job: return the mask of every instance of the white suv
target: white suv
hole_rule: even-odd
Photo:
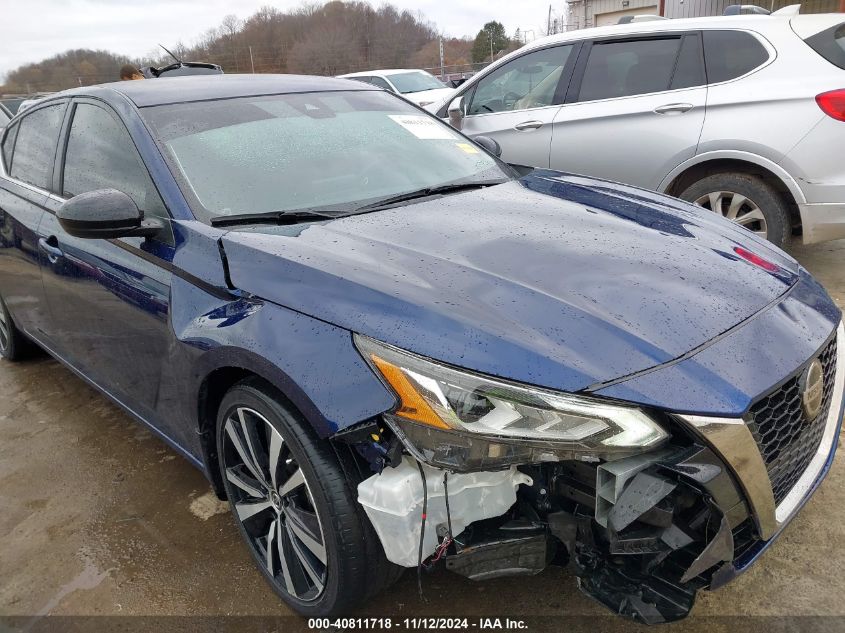
[[[508,162],[602,177],[672,194],[727,216],[779,245],[796,232],[807,244],[845,237],[845,15],[797,15],[797,5],[772,14],[654,21],[581,30],[538,40],[499,60],[464,84],[452,96],[426,108],[471,135],[486,135],[498,141]]]

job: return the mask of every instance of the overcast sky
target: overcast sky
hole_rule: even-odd
[[[233,13],[240,18],[246,18],[262,6],[269,5],[285,10],[302,4],[301,0],[0,0],[0,82],[6,73],[24,63],[38,61],[69,49],[80,48],[103,49],[135,57],[153,52],[159,43],[169,46],[181,41],[189,46],[205,30],[219,25],[224,16]],[[539,33],[540,25],[545,24],[549,5],[547,0],[392,0],[393,5],[412,10],[419,10],[445,34],[452,36],[474,35],[485,22],[495,19],[503,23],[510,35],[517,27]],[[562,9],[564,3],[560,0],[553,3],[556,9]],[[376,0],[370,3],[378,7],[382,0]]]

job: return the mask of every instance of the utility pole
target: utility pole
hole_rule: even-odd
[[[487,32],[490,42],[491,63],[495,62],[494,61],[493,40],[493,36],[492,29],[488,31]]]
[[[547,35],[551,35],[551,22],[552,6],[550,3],[548,12],[547,29]]]
[[[439,48],[440,66],[441,74],[440,72],[441,79],[445,79],[444,54],[444,48],[442,34],[439,38]]]
[[[254,64],[252,46],[248,46],[249,50],[251,66],[252,74],[255,74],[255,68]]]

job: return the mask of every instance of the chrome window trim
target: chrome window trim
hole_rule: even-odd
[[[718,450],[722,457],[733,470],[745,492],[755,517],[762,539],[767,540],[776,535],[792,518],[816,483],[826,464],[838,438],[839,418],[845,393],[845,327],[841,321],[836,328],[837,352],[833,394],[822,440],[808,467],[781,503],[775,507],[771,484],[765,464],[750,430],[742,418],[726,418],[690,415],[676,415],[678,419],[686,423]]]

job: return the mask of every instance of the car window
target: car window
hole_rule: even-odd
[[[2,156],[5,169],[10,173],[11,163],[11,159],[18,128],[17,123],[9,128],[3,141],[2,148]]]
[[[422,113],[403,99],[381,91],[335,91],[242,98],[147,107],[140,110],[197,215],[206,219],[214,216],[316,208],[333,213],[345,213],[387,197],[447,184],[499,181],[512,177],[497,161],[439,119]]]
[[[161,217],[168,217],[164,206],[141,160],[127,131],[109,112],[98,106],[80,102],[75,109],[66,150],[62,187],[63,195],[68,198],[91,191],[112,188],[127,193],[145,214]]]
[[[387,75],[399,93],[406,94],[436,89],[442,89],[447,87],[434,77],[426,72],[407,72]]]
[[[763,64],[768,58],[768,53],[761,43],[749,33],[740,31],[716,31],[704,30],[703,35],[705,59],[708,84],[716,83],[733,79],[743,75]]]
[[[579,92],[579,101],[587,101],[622,97],[664,91],[669,89],[680,45],[681,38],[650,39],[642,40],[597,42],[592,45]]]
[[[20,121],[11,161],[10,176],[43,189],[51,189],[56,146],[64,112],[64,104],[55,104],[32,111]]]
[[[815,50],[820,55],[839,68],[845,69],[845,22],[816,34],[806,39],[805,42]]]
[[[502,66],[481,79],[477,84],[468,109],[469,115],[519,110],[546,106],[556,104],[555,93],[573,48],[572,44],[543,49],[519,57]]]
[[[701,44],[698,35],[687,35],[683,39],[679,55],[670,86],[670,89],[677,89],[701,86],[706,84]]]
[[[375,76],[367,78],[371,84],[389,91],[393,92],[392,88],[387,81],[380,77]]]

